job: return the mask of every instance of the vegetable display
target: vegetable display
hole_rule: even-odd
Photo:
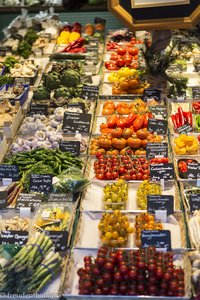
[[[55,253],[52,249],[52,243],[50,239],[41,233],[36,233],[34,237],[30,238],[27,244],[12,258],[8,262],[1,271],[0,278],[1,285],[0,290],[1,292],[14,294],[15,293],[21,293],[28,294],[40,292],[46,285],[59,275],[61,271],[61,265],[62,259],[59,254],[60,253]],[[27,276],[27,274],[31,274],[31,276]]]
[[[181,127],[186,124],[189,124],[191,127],[191,132],[192,130],[193,125],[192,112],[188,112],[182,111],[184,110],[180,107],[178,107],[178,112],[175,114],[174,114],[171,116],[173,124],[175,130],[180,127]]]
[[[198,154],[199,148],[199,144],[197,138],[194,136],[182,134],[173,140],[175,145],[174,150],[175,154],[180,155],[191,155]]]
[[[131,251],[116,249],[110,249],[106,247],[100,247],[95,258],[89,256],[85,256],[84,259],[83,267],[78,269],[79,283],[79,295],[110,295],[114,296],[121,295],[133,296],[146,295],[154,297],[157,296],[176,296],[183,297],[185,292],[184,271],[182,267],[176,265],[175,257],[172,252],[162,252],[156,251],[154,247],[150,247],[146,249],[140,248],[137,250],[131,250]],[[86,277],[86,269],[89,276]]]

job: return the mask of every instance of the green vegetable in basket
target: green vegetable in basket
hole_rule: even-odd
[[[37,40],[38,36],[35,30],[31,29],[29,29],[25,35],[24,38],[25,41],[31,45],[33,45],[33,43]]]
[[[53,179],[57,181],[55,182],[57,183],[53,184],[53,192],[66,193],[70,192],[73,193],[81,192],[89,185],[90,181],[84,177],[83,173],[78,168],[72,167],[67,170],[62,172],[60,175]]]
[[[0,86],[4,85],[5,84],[12,84],[14,81],[14,77],[12,77],[9,75],[0,75]]]
[[[18,56],[19,55],[26,59],[27,58],[29,57],[32,51],[32,47],[27,41],[23,40],[19,43],[17,51]]]
[[[4,65],[9,72],[10,68],[13,68],[16,63],[18,63],[18,59],[17,61],[16,58],[12,56],[7,56],[4,62]]]
[[[34,91],[33,95],[33,99],[36,100],[43,100],[50,99],[50,93],[47,89],[47,88],[43,86],[40,86],[37,88],[38,89]]]
[[[45,74],[43,80],[44,78],[44,86],[50,91],[51,91],[58,88],[59,87],[61,82],[60,79],[60,75],[56,72],[52,72],[48,74]]]
[[[72,69],[68,69],[70,70],[65,71],[62,76],[61,81],[62,84],[68,87],[76,87],[80,82],[80,74],[76,71]]]

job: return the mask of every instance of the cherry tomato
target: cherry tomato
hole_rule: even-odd
[[[141,173],[137,173],[136,176],[137,181],[138,180],[142,180],[143,176],[143,174]]]

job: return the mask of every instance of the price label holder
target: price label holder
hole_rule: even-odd
[[[12,179],[10,178],[3,178],[2,181],[3,186],[8,186],[12,183]]]
[[[171,234],[169,230],[144,230],[141,232],[141,236],[142,246],[143,248],[151,246],[155,246],[157,248],[167,249],[167,251],[171,251]]]
[[[0,191],[0,209],[3,209],[7,207],[8,205],[7,201],[8,193],[7,191]]]
[[[1,164],[0,165],[0,180],[6,179],[9,178],[7,179],[12,179],[11,183],[13,181],[17,181],[19,177],[19,169],[17,165]]]
[[[31,208],[31,211],[33,211],[35,207],[39,206],[41,203],[43,199],[43,196],[39,194],[31,194],[21,193],[18,199],[17,200],[15,208],[17,209],[26,208]]]
[[[30,181],[30,191],[33,192],[45,193],[46,194],[51,192],[52,188],[52,177],[54,177],[50,174],[31,174]]]
[[[92,84],[93,83],[92,76],[90,75],[85,75],[82,79],[82,83],[85,84]]]
[[[31,216],[31,207],[20,207],[19,211],[20,209],[20,217],[23,218],[30,218]]]
[[[159,89],[147,88],[149,89],[144,89],[143,100],[146,101],[154,99],[157,101],[160,101],[161,99],[161,91],[163,90]]]
[[[39,114],[47,116],[48,114],[48,106],[46,105],[33,105],[31,104],[30,108],[29,115]]]
[[[146,150],[146,155],[147,159],[149,159],[159,157],[166,157],[164,158],[168,157],[168,144],[166,143],[147,143]]]
[[[28,239],[28,231],[20,231],[8,230],[4,230],[0,232],[0,243],[1,245],[8,244],[16,244],[14,245],[22,246],[26,244]]]
[[[66,133],[72,133],[76,132],[85,133],[89,134],[91,125],[91,119],[92,115],[91,114],[81,113],[75,113],[65,112],[64,114],[62,130]]]
[[[200,166],[198,162],[197,163],[193,162],[195,163],[188,163],[187,166],[187,178],[192,180],[192,179],[196,180],[194,179],[200,179]]]
[[[94,101],[98,100],[99,94],[99,88],[98,86],[90,85],[83,85],[82,94],[82,98],[87,99],[93,101]]]
[[[73,196],[72,194],[60,193],[49,193],[48,198],[48,202],[73,202]]]
[[[200,194],[191,194],[189,198],[190,210],[191,211],[199,210],[200,208]]]
[[[184,124],[184,125],[177,128],[177,130],[179,134],[184,134],[182,133],[186,134],[191,132],[192,130],[193,132],[193,129],[189,123],[188,123]]]
[[[174,197],[171,195],[148,195],[147,198],[147,211],[156,215],[155,211],[165,211],[167,216],[168,215],[173,214],[174,210]]]
[[[200,86],[194,86],[193,85],[192,90],[193,99],[198,100],[196,99],[200,99]]]
[[[173,163],[168,163],[164,164],[151,164],[150,167],[150,177],[152,181],[160,181],[161,179],[168,180],[173,180],[174,178],[174,167]]]
[[[45,235],[49,236],[52,241],[56,251],[66,251],[68,248],[68,235],[69,235],[68,231],[45,231]]]
[[[164,105],[159,105],[155,106],[151,106],[149,107],[151,112],[152,112],[155,117],[159,118],[166,119],[168,115],[167,112],[167,107]]]
[[[155,213],[155,220],[162,223],[166,223],[167,221],[167,210],[156,210]]]
[[[149,119],[148,122],[148,131],[163,135],[166,135],[167,133],[168,125],[167,120],[157,119]]]
[[[70,152],[74,154],[76,156],[80,156],[80,141],[61,141],[59,144],[59,149],[64,152]]]

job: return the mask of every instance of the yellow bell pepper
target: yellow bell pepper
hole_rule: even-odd
[[[186,150],[188,154],[193,154],[197,153],[198,149],[198,145],[195,143],[191,146],[186,146]]]
[[[80,33],[78,32],[72,32],[69,37],[69,42],[70,42],[77,40],[79,37],[80,39]]]
[[[71,31],[63,31],[60,33],[60,37],[62,37],[68,39],[69,39],[71,33],[69,32]]]
[[[175,144],[177,148],[184,148],[185,146],[185,142],[177,138],[175,141]]]
[[[185,147],[183,148],[176,147],[174,148],[175,154],[180,155],[185,155],[186,153],[186,148]]]

